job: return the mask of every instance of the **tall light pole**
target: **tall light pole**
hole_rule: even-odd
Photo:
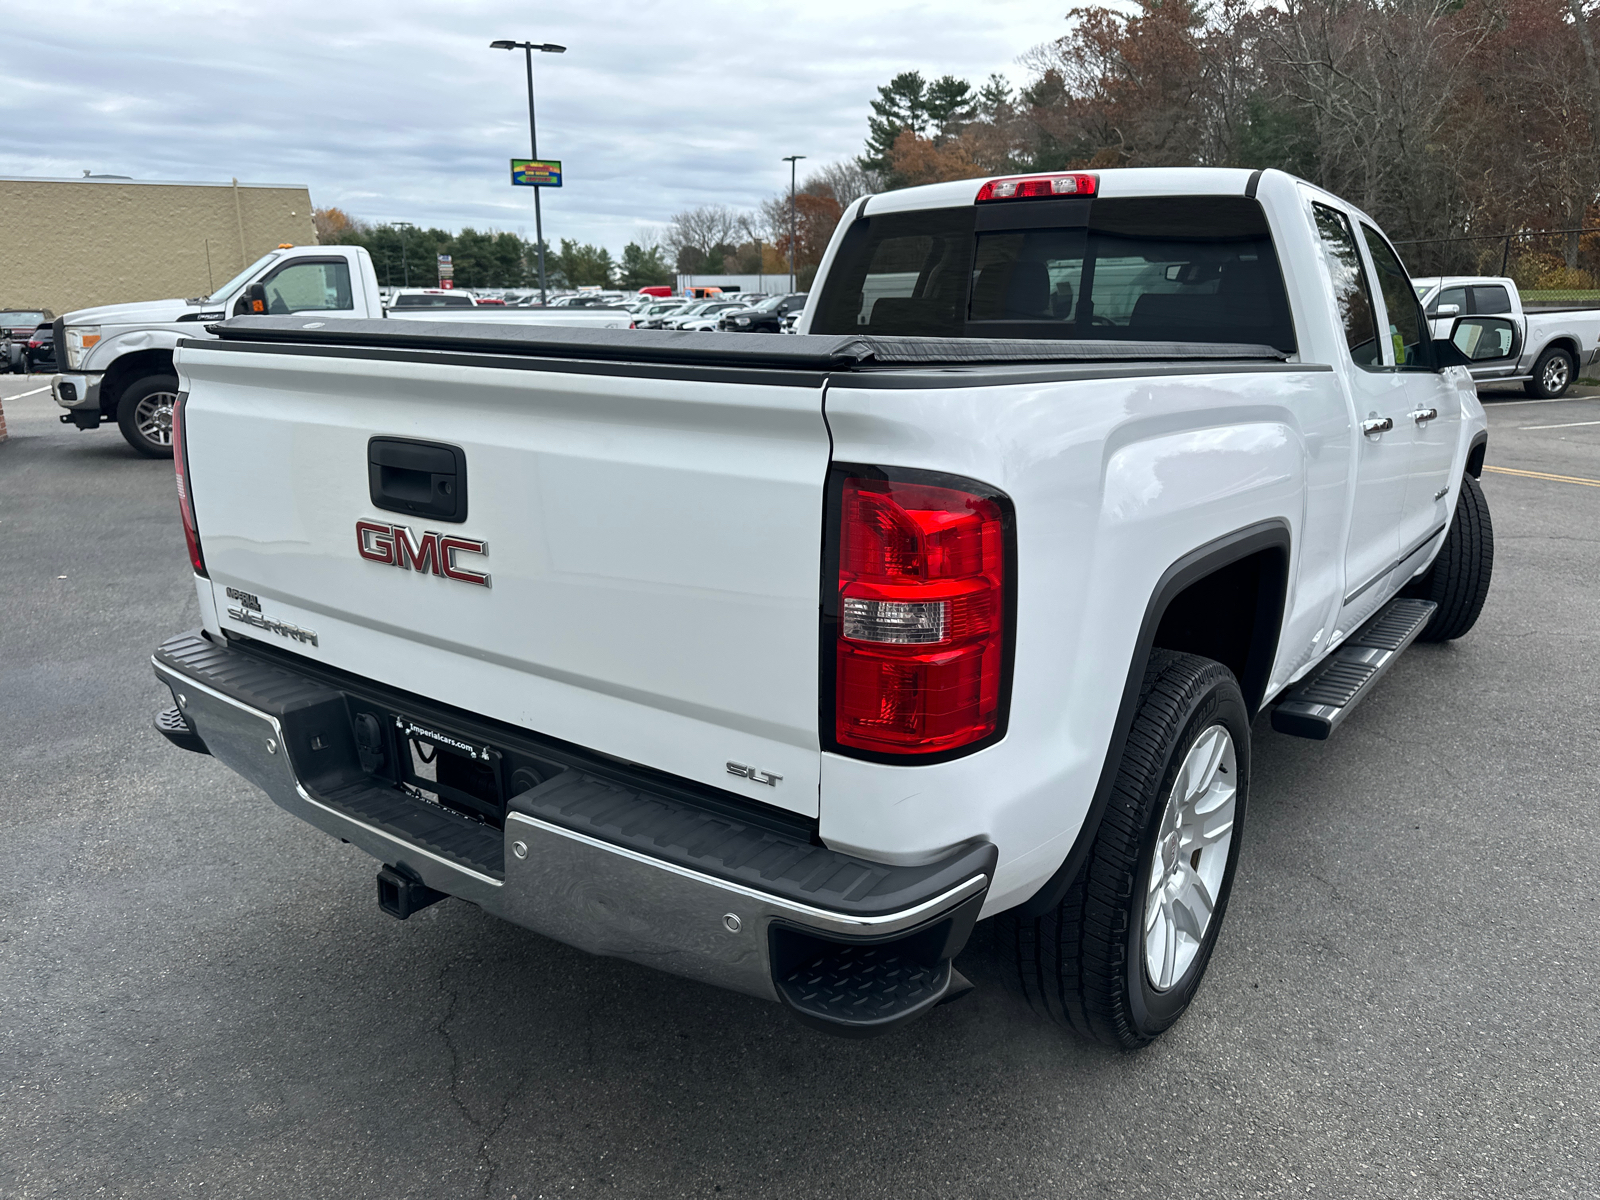
[[[491,48],[506,50],[524,49],[526,61],[530,132],[531,158],[538,160],[535,114],[532,54],[535,50],[548,53],[565,53],[567,47],[548,43],[540,44],[507,40],[497,40],[491,43]],[[547,303],[544,245],[542,235],[542,217],[539,188],[535,186],[534,193],[536,220],[536,233],[541,305]]]
[[[395,227],[401,231],[400,236],[401,244],[404,286],[409,288],[409,272],[406,253],[406,231],[416,228],[412,223],[404,221],[394,221]]]
[[[796,291],[795,248],[797,233],[796,200],[796,180],[797,162],[807,157],[803,155],[786,156],[782,161],[790,162],[791,168],[791,226],[789,244],[789,258],[790,292]]]

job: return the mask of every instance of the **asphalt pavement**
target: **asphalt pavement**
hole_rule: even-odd
[[[892,1037],[838,1041],[800,1027],[773,1005],[570,950],[450,900],[399,924],[374,904],[374,861],[290,817],[214,760],[173,749],[150,729],[150,714],[171,702],[147,662],[156,643],[199,622],[168,463],[138,458],[112,426],[84,433],[62,425],[37,380],[0,380],[11,441],[0,446],[0,1182],[0,1197],[752,1197],[1581,1197],[1600,1189],[1600,877],[1596,853],[1600,632],[1600,397],[1531,404],[1514,390],[1492,397],[1486,493],[1498,536],[1493,590],[1477,628],[1456,644],[1414,647],[1329,743],[1298,741],[1256,726],[1254,793],[1227,924],[1193,1010],[1155,1046],[1129,1054],[1086,1044],[1035,1017],[1001,986],[984,925],[959,964],[978,990]]]

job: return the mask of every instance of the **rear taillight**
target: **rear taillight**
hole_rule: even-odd
[[[207,576],[202,553],[190,490],[184,428],[184,412],[188,393],[181,393],[173,408],[171,426],[174,465],[181,517],[187,546],[193,569],[200,576]]]
[[[837,467],[830,493],[829,565],[836,563],[824,616],[825,653],[831,661],[832,748],[868,757],[923,757],[973,749],[1003,734],[1009,675],[1012,538],[1010,505],[1004,496],[973,481],[919,472]]]

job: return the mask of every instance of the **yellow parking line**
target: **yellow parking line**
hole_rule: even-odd
[[[1586,486],[1600,487],[1600,480],[1591,479],[1486,465],[1484,471],[1556,482],[1575,484]]]

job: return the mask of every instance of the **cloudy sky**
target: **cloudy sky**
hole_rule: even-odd
[[[1068,0],[742,0],[547,0],[543,3],[395,0],[379,4],[346,0],[182,3],[58,0],[42,7],[10,0],[0,84],[0,174],[76,178],[86,170],[144,179],[305,183],[317,206],[337,205],[359,218],[533,232],[530,191],[509,186],[507,159],[528,154],[523,55],[488,49],[496,37],[565,43],[568,53],[535,57],[541,157],[563,159],[567,186],[545,196],[546,237],[600,242],[615,251],[682,209],[709,202],[749,207],[788,186],[784,154],[805,154],[817,165],[859,154],[875,89],[900,70],[955,74],[978,82],[997,70],[1020,82],[1019,54],[1064,32]]]

